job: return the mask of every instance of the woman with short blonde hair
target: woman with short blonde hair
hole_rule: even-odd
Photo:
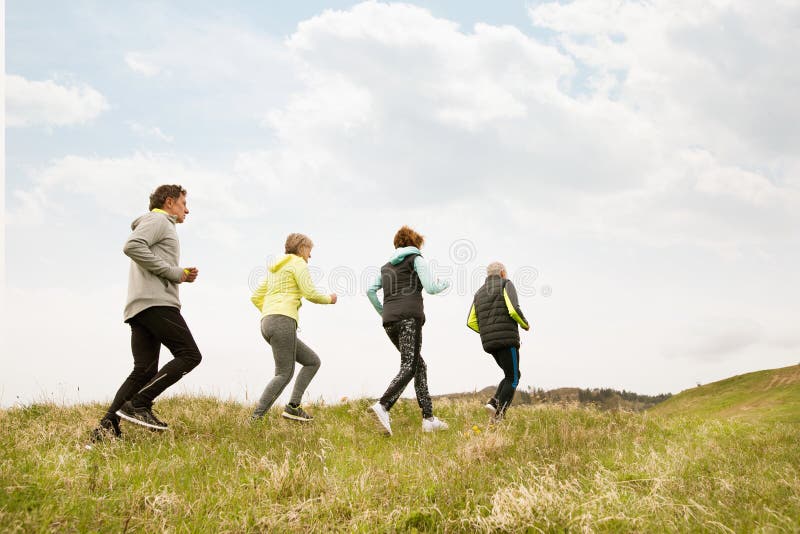
[[[301,397],[320,366],[320,360],[314,351],[297,338],[298,312],[302,297],[317,304],[336,304],[337,294],[324,295],[316,289],[311,279],[307,265],[314,243],[307,235],[292,232],[287,238],[285,244],[285,255],[270,265],[265,279],[250,299],[261,313],[261,333],[272,349],[275,362],[275,376],[267,385],[259,400],[252,419],[261,419],[290,381],[294,373],[295,361],[303,366],[297,376],[290,400],[281,415],[285,418],[298,421],[309,421],[314,418],[300,407]]]
[[[314,244],[312,240],[306,235],[299,233],[291,233],[287,238],[285,244],[285,254],[291,254],[302,255],[300,250],[313,248]]]

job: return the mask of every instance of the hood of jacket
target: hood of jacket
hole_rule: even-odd
[[[162,210],[157,211],[153,210],[136,218],[131,224],[131,230],[135,230],[138,225],[145,219],[149,217],[156,216],[164,216],[174,224],[176,223],[177,217],[170,215]]]
[[[279,258],[268,265],[268,270],[273,273],[275,273],[282,269],[291,263],[298,261],[305,261],[300,257],[294,254],[286,254]]]
[[[412,246],[397,248],[394,253],[390,259],[390,263],[393,265],[397,265],[403,261],[406,257],[412,254],[421,254],[420,250],[416,247]]]

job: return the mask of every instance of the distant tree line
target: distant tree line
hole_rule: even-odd
[[[561,388],[550,390],[545,390],[541,388],[529,387],[525,389],[518,389],[513,400],[513,405],[556,403],[579,403],[594,406],[603,410],[643,411],[671,397],[672,393],[667,393],[653,396],[649,395],[643,395],[623,390],[621,391],[609,388],[582,389],[578,388]],[[496,386],[488,386],[482,390],[466,393],[460,393],[441,395],[434,398],[475,398],[482,400],[491,396],[495,393]]]
[[[671,392],[657,395],[644,395],[624,390],[620,391],[610,388],[583,389],[579,388],[563,388],[551,390],[545,390],[541,388],[530,388],[526,391],[518,390],[514,403],[523,404],[575,402],[594,405],[601,409],[608,410],[620,410],[639,411],[647,409],[671,397]]]

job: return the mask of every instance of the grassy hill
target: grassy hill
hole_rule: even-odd
[[[0,411],[0,532],[527,532],[800,531],[800,425],[784,423],[792,417],[719,419],[686,415],[688,409],[664,410],[674,415],[609,411],[575,405],[536,404],[513,407],[504,423],[490,427],[480,401],[438,399],[435,412],[451,424],[449,432],[422,434],[417,403],[402,399],[391,413],[395,436],[381,437],[367,412],[369,400],[356,400],[332,406],[308,405],[317,420],[305,425],[284,421],[273,411],[263,423],[249,424],[250,407],[211,398],[179,397],[159,401],[157,408],[172,430],[159,434],[125,424],[123,439],[86,449],[87,435],[101,411],[101,405],[62,406],[39,405]],[[711,413],[695,402],[695,414]]]
[[[800,365],[777,369],[760,371],[737,376],[684,391],[659,404],[652,409],[650,413],[662,415],[692,415],[706,417],[732,418],[747,421],[782,421],[796,424],[800,422]]]

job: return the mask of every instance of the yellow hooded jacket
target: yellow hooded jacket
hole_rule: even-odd
[[[290,317],[298,321],[298,310],[302,304],[301,297],[318,304],[331,304],[331,299],[330,295],[320,293],[315,287],[311,279],[306,261],[302,258],[294,254],[287,254],[268,266],[268,272],[264,280],[252,295],[251,300],[261,313],[261,317],[278,314]]]

